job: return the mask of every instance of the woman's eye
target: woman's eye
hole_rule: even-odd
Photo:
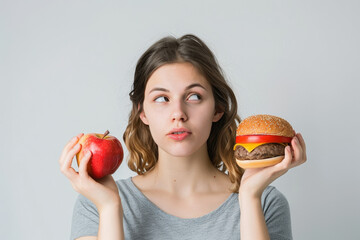
[[[188,100],[199,100],[202,98],[197,94],[193,94],[189,96]]]
[[[153,101],[158,102],[164,102],[168,101],[168,98],[163,96],[159,96],[161,97],[158,97]]]

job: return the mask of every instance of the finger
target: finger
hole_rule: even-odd
[[[286,146],[285,149],[285,156],[283,160],[278,164],[280,168],[284,169],[288,169],[292,162],[293,158],[293,154],[292,154],[290,146]]]
[[[81,151],[82,145],[78,143],[76,145],[71,148],[67,152],[65,156],[66,162],[68,159],[69,158],[73,159],[77,153]]]
[[[71,139],[65,146],[61,154],[61,156],[59,160],[60,164],[63,162],[65,157],[70,149],[74,147],[74,146],[79,140],[83,135],[83,133],[81,133]]]
[[[81,150],[81,144],[76,144],[74,147],[69,150],[63,158],[63,163],[61,165],[66,169],[72,168],[71,166],[75,155]]]
[[[65,146],[62,152],[62,156],[61,158],[66,155],[67,155],[67,153],[70,149],[74,147],[75,143],[76,145],[80,139],[80,138],[85,134],[81,133],[71,139]]]
[[[302,164],[304,161],[305,163],[305,157],[304,152],[300,143],[299,139],[296,137],[294,137],[292,142],[292,146],[294,151],[294,160],[293,165],[296,166]]]
[[[306,147],[305,141],[301,133],[298,133],[298,140],[299,140],[302,147],[305,160],[305,162],[307,158]]]
[[[71,139],[67,144],[65,147],[65,149],[69,150],[70,149],[77,143],[84,134],[82,133],[79,134]]]
[[[90,160],[92,156],[92,155],[91,151],[87,151],[81,160],[80,159],[79,174],[81,176],[87,177],[89,176],[88,173],[88,165]]]
[[[72,148],[68,154],[64,157],[64,161],[61,165],[61,170],[65,176],[67,176],[70,180],[74,178],[77,175],[76,171],[71,167],[74,156],[81,148],[80,144],[77,144]]]
[[[60,171],[71,181],[73,181],[78,175],[78,173],[71,167],[69,168],[62,168],[64,169]]]
[[[306,151],[306,146],[303,136],[302,137],[301,133],[297,133],[297,135],[296,135],[304,151],[305,153]]]

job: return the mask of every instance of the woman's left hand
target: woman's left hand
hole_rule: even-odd
[[[239,195],[247,195],[253,197],[260,198],[262,193],[267,186],[276,179],[286,173],[289,169],[297,166],[303,164],[306,160],[306,147],[305,142],[301,134],[297,133],[294,137],[291,142],[291,147],[287,146],[285,149],[285,156],[283,160],[279,163],[273,166],[268,167],[264,168],[246,169],[242,177],[239,190]]]

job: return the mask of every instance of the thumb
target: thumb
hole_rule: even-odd
[[[79,171],[79,175],[82,176],[88,177],[89,176],[88,172],[88,168],[89,162],[92,156],[92,155],[91,151],[87,151],[83,157],[80,162]]]
[[[292,155],[290,146],[286,146],[285,149],[285,156],[283,160],[279,163],[275,165],[280,174],[281,175],[285,173],[290,167],[292,160],[293,156]]]

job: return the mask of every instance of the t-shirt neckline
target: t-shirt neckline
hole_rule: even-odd
[[[143,207],[150,209],[150,210],[155,212],[164,219],[169,221],[173,221],[182,222],[188,224],[204,222],[208,221],[216,217],[224,211],[230,206],[231,206],[231,202],[235,200],[236,198],[236,193],[231,193],[230,195],[219,207],[212,211],[202,216],[194,218],[183,218],[169,214],[161,209],[146,197],[136,186],[133,182],[131,177],[130,176],[127,180],[130,188],[134,195],[135,194],[141,201],[142,204],[143,202]]]

